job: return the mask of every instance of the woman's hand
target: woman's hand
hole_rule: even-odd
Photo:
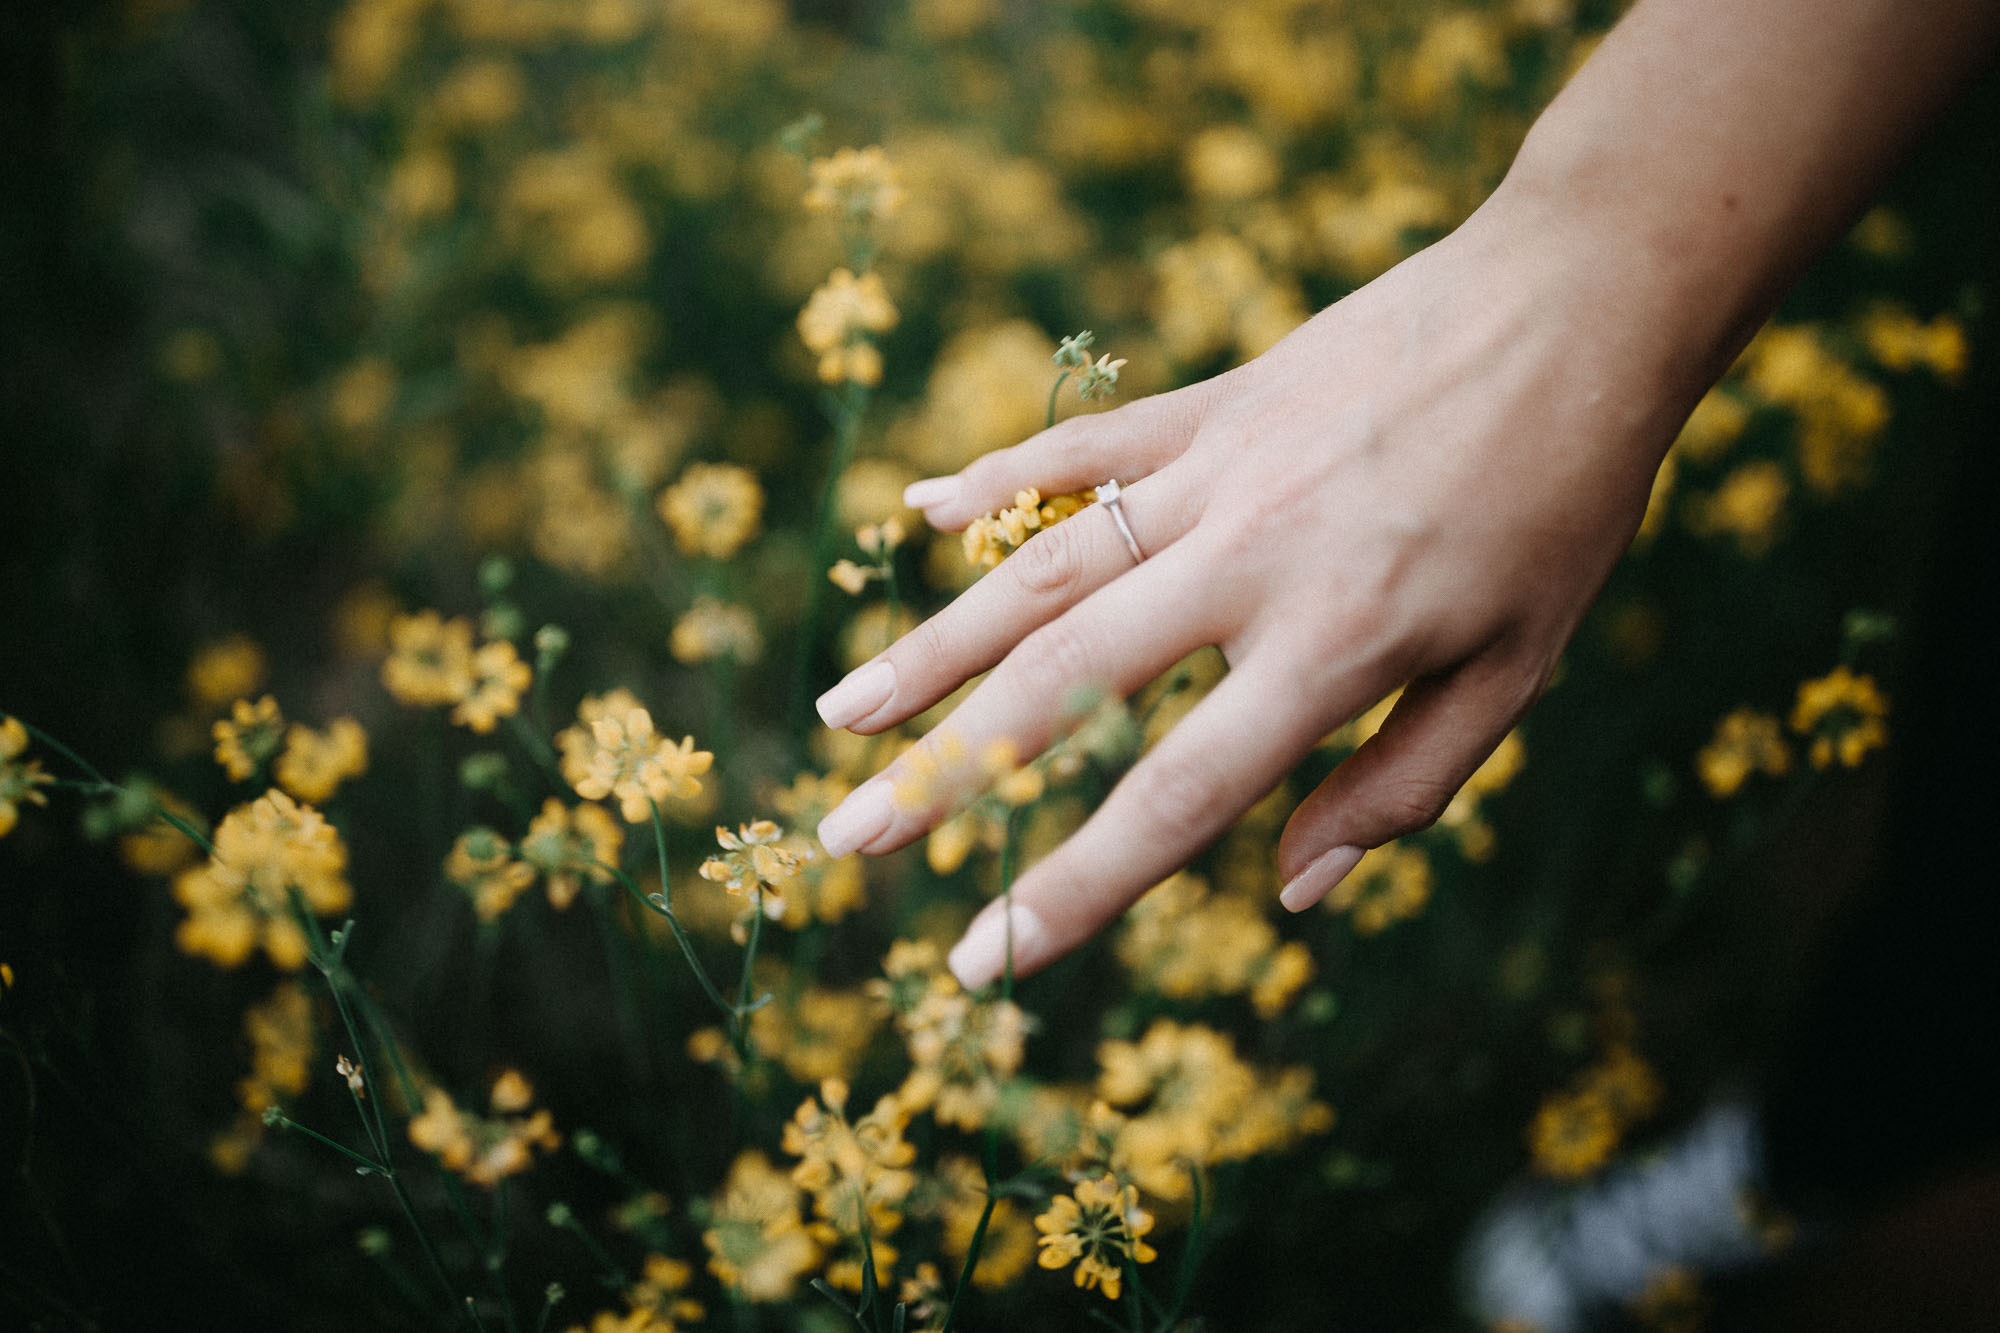
[[[1138,564],[1102,504],[1040,533],[943,611],[827,692],[818,705],[828,725],[878,733],[930,707],[977,673],[993,672],[916,750],[977,756],[1003,737],[1027,757],[1047,745],[1065,702],[1080,685],[1101,684],[1128,696],[1198,647],[1217,644],[1232,667],[1226,679],[1127,774],[1085,826],[1014,885],[1013,962],[1025,974],[1073,948],[1199,851],[1270,790],[1327,734],[1408,682],[1387,724],[1297,808],[1279,848],[1283,904],[1295,912],[1319,900],[1369,848],[1428,825],[1538,696],[1570,635],[1640,520],[1658,460],[1691,404],[1607,288],[1573,283],[1574,257],[1550,263],[1546,235],[1493,204],[1465,228],[1316,317],[1254,362],[1204,383],[1063,424],[948,476],[915,484],[908,497],[938,528],[957,529],[1031,486],[1055,494],[1118,479],[1144,562]],[[914,762],[909,755],[855,791],[819,828],[830,854],[891,851],[921,836],[942,812],[899,808],[891,788]],[[1001,971],[1006,930],[997,901],[972,926],[950,961],[967,986],[984,985]]]

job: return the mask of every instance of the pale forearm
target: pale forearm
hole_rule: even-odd
[[[1992,54],[2000,35],[2000,4],[1992,0],[1640,0],[1540,119],[1496,200],[1527,218],[1547,219],[1550,243],[1593,267],[1627,316],[1655,321],[1676,387],[1704,385],[1718,374],[1814,256],[1842,231],[1927,124]]]

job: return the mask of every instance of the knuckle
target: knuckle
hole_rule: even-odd
[[[1090,683],[1097,676],[1097,665],[1091,642],[1082,627],[1065,618],[1042,626],[1025,638],[1013,658],[1030,665],[1037,677],[1061,681],[1067,684]]]
[[[1069,523],[1041,531],[1017,550],[1007,563],[1017,583],[1026,591],[1044,598],[1069,598],[1081,591],[1085,576],[1084,545]]]
[[[907,634],[891,648],[888,655],[895,668],[899,695],[911,691],[927,694],[952,675],[954,663],[946,636],[936,627],[935,621],[927,621]]]
[[[1152,771],[1138,773],[1133,797],[1157,826],[1178,831],[1205,829],[1216,817],[1220,799],[1221,783],[1205,764],[1184,760],[1176,763],[1161,765]]]
[[[1444,812],[1456,791],[1454,786],[1430,776],[1401,775],[1383,779],[1370,803],[1384,840],[1409,835],[1429,828]]]

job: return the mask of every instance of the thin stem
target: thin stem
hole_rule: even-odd
[[[365,1173],[389,1177],[390,1171],[381,1162],[353,1150],[323,1134],[279,1112],[274,1112],[272,1122],[290,1130],[295,1130],[350,1159]]]
[[[999,1198],[989,1184],[987,1199],[969,1243],[968,1250],[954,1289],[940,1333],[950,1333],[957,1310],[979,1260],[986,1232]]]
[[[628,1288],[633,1284],[624,1269],[568,1210],[564,1209],[561,1220],[555,1224],[562,1229],[569,1231],[580,1240],[603,1270],[602,1279],[609,1286],[615,1289]]]
[[[1005,900],[1003,915],[1005,926],[1005,954],[1002,978],[1002,999],[1011,1002],[1013,998],[1014,974],[1013,885],[1016,871],[1018,818],[1020,811],[1018,807],[1010,807],[1007,816],[1000,865],[1003,896]]]
[[[564,785],[554,750],[545,739],[530,727],[526,720],[517,713],[508,715],[505,720],[510,730],[544,774],[559,787]]]
[[[1191,1291],[1198,1263],[1205,1222],[1203,1173],[1198,1162],[1189,1162],[1192,1187],[1192,1207],[1186,1244],[1176,1281],[1172,1304],[1163,1322],[1163,1327],[1170,1328],[1177,1324]]]
[[[756,884],[753,901],[753,912],[738,991],[738,1001],[734,1011],[738,1054],[747,1062],[749,1057],[747,1016],[752,1012],[753,969],[764,922],[764,884],[760,879]]]
[[[1056,422],[1057,395],[1062,385],[1072,375],[1070,370],[1064,369],[1057,377],[1051,389],[1047,405],[1046,426],[1051,429]]]

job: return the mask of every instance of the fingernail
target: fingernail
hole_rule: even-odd
[[[948,965],[964,989],[975,990],[996,980],[1006,968],[1009,945],[1007,899],[1000,899],[981,912],[948,956]],[[1049,932],[1039,918],[1026,907],[1016,902],[1011,913],[1013,963],[1016,971],[1030,969],[1045,961]]]
[[[1349,874],[1363,857],[1364,849],[1354,846],[1340,846],[1322,854],[1282,888],[1279,897],[1280,904],[1289,911],[1297,913],[1317,903]]]
[[[956,500],[962,489],[961,481],[956,475],[922,480],[906,486],[903,498],[905,505],[910,508],[927,509]]]
[[[886,780],[871,780],[858,788],[821,820],[817,832],[819,840],[830,857],[837,858],[852,853],[887,831],[895,815],[893,788]]]
[[[896,676],[893,664],[886,659],[878,658],[852,672],[816,701],[816,708],[826,725],[833,728],[845,728],[875,712],[889,700],[895,689]]]

